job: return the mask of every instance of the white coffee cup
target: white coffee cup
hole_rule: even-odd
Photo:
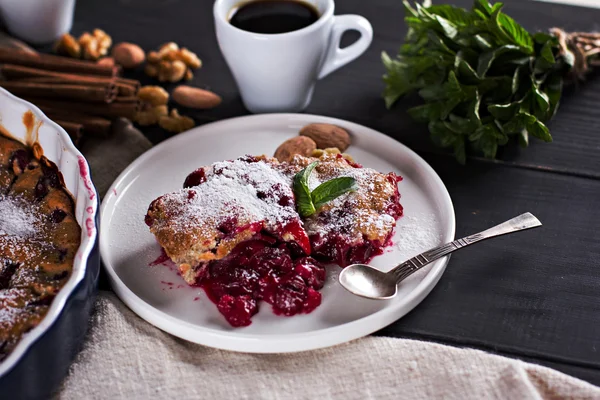
[[[364,17],[356,15],[334,16],[334,0],[306,0],[319,10],[320,18],[312,24],[299,30],[278,34],[260,34],[242,30],[229,23],[230,14],[234,6],[239,6],[239,0],[216,0],[213,8],[217,38],[221,50],[233,74],[246,108],[253,113],[276,112],[294,112],[303,110],[310,102],[316,81],[360,56],[370,45],[373,33],[371,25]],[[355,43],[342,49],[339,47],[342,34],[349,30],[356,30],[362,35]]]
[[[52,42],[71,29],[75,4],[75,0],[0,0],[0,14],[9,32],[14,35],[30,43],[37,44],[46,44]]]

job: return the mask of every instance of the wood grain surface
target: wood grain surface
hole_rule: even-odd
[[[526,211],[534,213],[545,225],[540,229],[490,241],[453,255],[447,270],[436,288],[414,311],[377,334],[399,337],[409,337],[483,349],[549,366],[600,385],[600,208],[600,76],[591,76],[584,84],[566,89],[557,117],[549,124],[555,142],[548,144],[533,141],[527,150],[512,146],[504,150],[496,162],[472,157],[465,168],[457,165],[452,158],[432,145],[425,127],[412,122],[404,111],[415,99],[403,100],[391,110],[386,110],[380,95],[383,89],[380,52],[395,53],[406,31],[400,0],[337,0],[336,14],[361,14],[370,20],[375,31],[373,44],[362,57],[318,83],[312,103],[305,112],[343,118],[379,130],[414,148],[436,169],[446,184],[454,201],[457,219],[457,236],[475,232]],[[85,0],[77,3],[73,32],[77,34],[98,27],[112,35],[114,41],[132,41],[149,50],[167,41],[174,41],[198,53],[204,65],[193,81],[194,85],[214,90],[223,97],[222,105],[210,111],[187,111],[199,124],[246,114],[231,76],[217,46],[212,17],[212,0]],[[505,11],[530,30],[559,26],[569,30],[596,30],[599,26],[600,10],[545,3],[507,0]],[[170,136],[157,128],[143,129],[151,141],[158,142]],[[455,4],[470,7],[471,1],[455,0]],[[147,82],[152,82],[139,73],[128,73]]]

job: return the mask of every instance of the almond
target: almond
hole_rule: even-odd
[[[281,162],[289,162],[297,154],[307,157],[310,157],[317,146],[315,142],[311,138],[303,136],[298,136],[287,140],[280,145],[275,151],[274,156],[276,158]]]
[[[125,68],[134,68],[142,64],[145,60],[145,53],[143,49],[137,45],[132,43],[123,42],[114,46],[111,53],[116,63],[121,65]]]
[[[342,128],[331,124],[321,123],[313,123],[302,128],[299,133],[302,136],[310,138],[316,143],[317,148],[322,149],[333,148],[333,147],[337,148],[342,152],[346,150],[350,145],[351,141],[349,133]]]
[[[180,85],[172,91],[172,99],[177,103],[185,107],[200,109],[206,109],[215,107],[221,103],[221,97],[210,91],[205,90],[184,85]]]

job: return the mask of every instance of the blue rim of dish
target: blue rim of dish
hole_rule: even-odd
[[[99,260],[97,252],[98,236],[98,215],[99,205],[97,192],[91,181],[91,174],[89,165],[81,153],[75,146],[64,129],[50,119],[36,106],[15,96],[4,89],[0,88],[0,96],[6,97],[11,101],[19,103],[29,109],[37,118],[57,132],[62,146],[62,151],[71,153],[76,156],[78,160],[85,160],[79,167],[80,171],[79,183],[83,183],[89,194],[86,198],[83,210],[92,209],[88,216],[94,224],[81,228],[88,229],[89,233],[84,236],[76,255],[75,262],[80,268],[74,268],[72,275],[54,299],[46,315],[39,325],[26,334],[12,352],[0,364],[0,393],[6,384],[16,379],[12,371],[21,370],[20,364],[28,365],[29,369],[23,372],[30,374],[34,371],[35,365],[29,362],[45,334],[53,329],[60,319],[60,325],[65,325],[65,328],[84,329],[79,341],[64,340],[57,336],[64,345],[56,345],[55,351],[48,349],[42,353],[50,356],[59,351],[68,352],[70,362],[79,347],[87,326],[87,322],[93,301],[99,270]],[[78,311],[85,311],[85,320],[81,321],[82,313],[77,313],[77,318],[68,318],[67,308],[72,307],[78,302],[90,304],[78,304]],[[36,378],[30,375],[25,384],[32,386],[37,385]],[[85,293],[89,296],[87,300],[75,295]],[[55,375],[55,371],[45,370],[41,375],[47,374]],[[65,338],[75,339],[69,332]],[[57,362],[65,359],[58,357]],[[76,202],[81,197],[77,195]],[[79,327],[73,326],[80,323]]]

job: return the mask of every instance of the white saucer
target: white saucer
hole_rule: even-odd
[[[188,287],[175,271],[161,265],[149,266],[160,254],[160,248],[144,222],[144,216],[151,201],[164,193],[179,189],[188,173],[203,165],[248,154],[272,154],[279,144],[298,133],[299,129],[308,123],[321,122],[336,124],[351,132],[353,143],[347,152],[363,165],[384,172],[394,171],[405,179],[398,185],[405,214],[399,221],[392,245],[386,253],[374,259],[372,264],[384,270],[390,269],[396,264],[433,246],[453,240],[455,231],[455,217],[450,197],[440,178],[426,162],[407,147],[384,135],[366,127],[338,119],[304,114],[267,114],[230,119],[202,126],[174,137],[158,145],[138,158],[115,181],[102,203],[100,246],[102,258],[116,293],[130,308],[148,322],[169,333],[192,342],[227,350],[262,353],[294,352],[331,346],[361,337],[383,328],[412,310],[432,289],[441,277],[448,260],[442,259],[420,271],[402,283],[397,297],[388,301],[368,300],[356,297],[345,291],[336,280],[339,267],[330,267],[321,306],[310,314],[285,317],[274,315],[265,302],[249,327],[232,329],[200,288]]]

